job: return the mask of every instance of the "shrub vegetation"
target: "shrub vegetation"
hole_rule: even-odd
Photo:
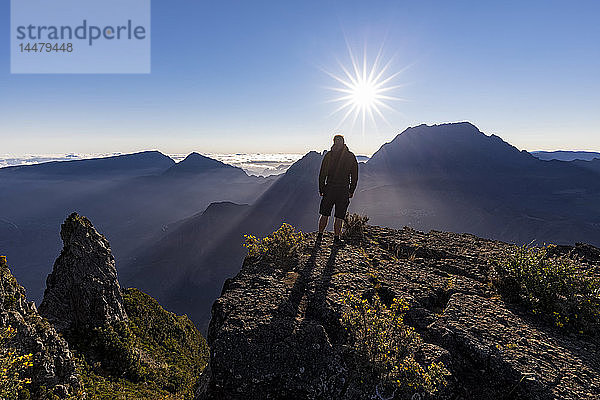
[[[378,385],[410,393],[420,392],[424,391],[430,394],[436,393],[441,387],[446,385],[446,376],[450,374],[443,364],[435,362],[425,366],[418,363],[413,356],[422,341],[419,334],[411,327],[404,324],[404,316],[409,307],[403,299],[395,299],[387,307],[376,293],[370,301],[364,298],[359,298],[348,292],[343,296],[343,302],[346,306],[341,319],[342,323],[350,335],[352,346],[356,356],[355,364],[361,377]]]
[[[356,213],[351,214],[347,213],[345,218],[344,229],[342,233],[342,237],[349,239],[363,239],[365,230],[369,217],[365,215],[355,214]]]
[[[78,351],[79,367],[87,395],[93,399],[192,399],[201,373],[207,364],[209,356],[209,351],[205,340],[187,316],[177,316],[165,310],[150,296],[134,288],[124,290],[123,298],[129,320],[94,329],[92,333],[83,333],[75,346]]]
[[[0,326],[0,399],[7,400],[18,399],[20,395],[28,393],[27,387],[31,381],[27,376],[28,369],[32,366],[32,353],[24,354],[16,349],[11,342],[17,332],[11,325],[6,326]],[[18,289],[19,285],[14,277],[11,273],[8,267],[6,257],[2,255],[0,258],[0,285],[5,287],[0,287],[0,291],[3,295],[1,307],[4,311],[14,310],[19,300],[24,300],[21,293]]]
[[[11,346],[9,342],[14,336],[16,332],[14,328],[10,326],[0,328],[0,399],[7,400],[18,399],[20,392],[32,381],[25,377],[26,370],[32,366],[32,354],[21,354]]]
[[[244,235],[245,239],[244,247],[248,249],[248,256],[253,257],[260,257],[273,262],[285,264],[297,257],[300,244],[304,238],[304,234],[300,231],[296,231],[292,225],[283,222],[281,227],[266,237],[262,239],[252,235]]]
[[[515,247],[511,255],[504,259],[494,262],[492,270],[492,281],[506,300],[524,303],[535,313],[550,319],[558,327],[582,333],[592,333],[600,331],[600,280],[596,277],[590,276],[577,260],[566,256],[550,257],[548,251],[551,246],[539,248],[527,246]]]

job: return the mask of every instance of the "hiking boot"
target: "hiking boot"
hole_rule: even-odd
[[[333,245],[336,246],[342,246],[346,243],[343,240],[336,236],[335,238],[334,236]]]
[[[321,244],[323,237],[323,233],[318,233],[316,237],[315,244],[317,246],[319,246]]]

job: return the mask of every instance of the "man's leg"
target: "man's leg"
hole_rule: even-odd
[[[337,217],[336,217],[334,221],[334,234],[336,238],[339,238],[341,233],[343,221],[344,220]]]
[[[341,233],[344,220],[349,203],[349,195],[347,190],[341,190],[337,194],[335,204],[334,238],[334,244],[339,245],[343,244],[340,238]]]
[[[319,219],[318,229],[321,234],[323,233],[327,225],[329,216],[321,215]]]

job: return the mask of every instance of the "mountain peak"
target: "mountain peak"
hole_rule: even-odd
[[[203,155],[192,151],[185,159],[174,165],[165,172],[168,174],[188,174],[201,173],[213,170],[237,170],[242,171],[241,169]]]
[[[315,165],[319,167],[323,156],[315,151],[310,151],[297,161],[292,164],[285,173],[291,175],[301,173],[299,174],[304,174],[308,171],[312,172],[315,168]]]
[[[526,152],[521,152],[495,135],[486,135],[470,122],[460,122],[428,126],[424,124],[415,127],[411,127],[399,134],[390,142],[383,145],[371,158],[366,164],[370,168],[386,168],[395,172],[424,171],[440,171],[445,173],[449,171],[460,171],[495,170],[513,165],[520,167],[525,163],[530,163],[536,160]]]
[[[85,217],[72,212],[61,226],[61,236],[64,246],[53,267],[53,271],[48,276],[43,300],[39,308],[40,314],[49,320],[59,332],[82,331],[86,329],[102,326],[115,321],[127,320],[114,259],[107,239],[96,231],[91,222]]]
[[[409,127],[395,137],[392,141],[393,142],[403,137],[415,135],[429,135],[433,134],[454,137],[458,136],[462,137],[477,136],[481,135],[485,136],[475,125],[466,121],[458,122],[438,124],[431,125],[421,124],[413,127]]]

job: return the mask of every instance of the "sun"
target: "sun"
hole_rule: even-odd
[[[338,86],[328,88],[340,94],[330,102],[341,103],[332,113],[332,115],[342,115],[341,119],[336,129],[350,119],[352,120],[352,128],[360,118],[363,135],[368,121],[376,127],[376,119],[381,119],[389,124],[384,115],[384,111],[395,111],[391,103],[404,100],[391,94],[403,85],[394,85],[394,80],[403,70],[392,73],[390,71],[391,60],[384,64],[382,62],[382,48],[378,53],[371,65],[368,61],[366,47],[361,59],[356,58],[349,45],[348,50],[351,65],[348,67],[338,61],[341,71],[340,75],[324,71],[337,82]]]
[[[366,81],[364,82],[359,82],[358,84],[351,88],[352,92],[352,102],[360,108],[370,108],[376,106],[376,102],[378,94],[378,89],[372,82]]]

